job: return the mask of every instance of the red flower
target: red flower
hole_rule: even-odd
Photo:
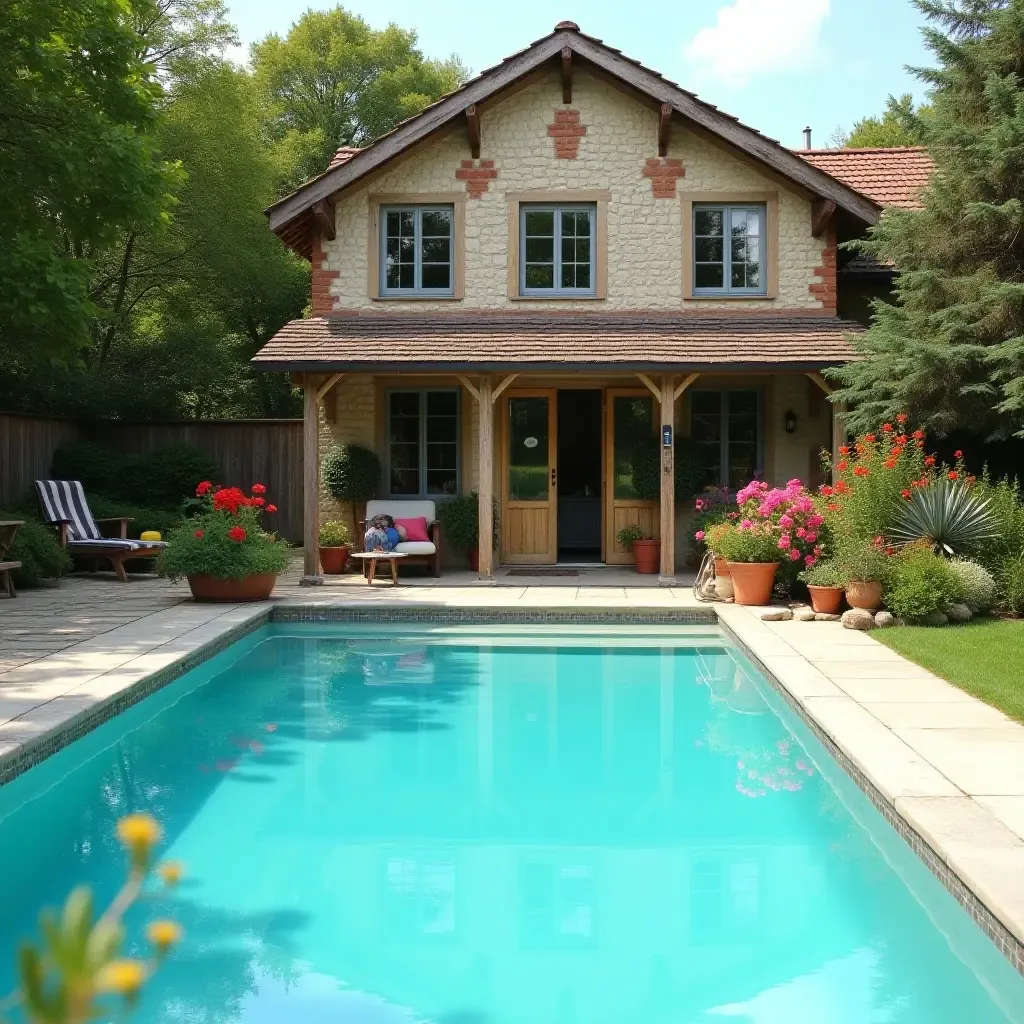
[[[923,440],[917,440],[916,442],[915,440],[915,445],[918,449],[922,449],[924,445],[924,444]]]
[[[864,438],[865,442],[871,443],[875,442],[877,438],[875,434],[866,434]]]
[[[912,433],[915,440],[923,440],[924,436],[924,432],[919,429]]]
[[[272,514],[277,512],[278,510],[277,506],[272,504],[268,504],[265,509],[266,512]]]
[[[956,450],[954,453],[954,458],[959,459],[963,458],[963,452],[960,450]]]
[[[246,531],[240,526],[235,526],[228,530],[228,534],[229,538],[240,543],[246,540]]]
[[[846,459],[840,461],[837,465],[837,469],[841,472],[845,471],[848,467],[849,463]]]
[[[949,480],[956,481],[959,477],[958,472],[954,470],[950,470],[947,475]]]
[[[820,489],[820,493],[825,496],[831,496],[833,493],[833,488],[829,485],[823,485]]]
[[[840,454],[845,455],[850,455],[850,447],[847,445],[842,445],[839,449]]]
[[[252,499],[247,498],[238,487],[220,489],[214,494],[213,503],[215,509],[230,512],[231,515],[236,515],[239,508],[250,505]]]
[[[896,465],[895,459],[890,459],[885,462],[884,465],[887,469],[894,469]]]
[[[908,419],[908,414],[902,413],[897,415],[896,419],[898,423],[902,424],[906,423]]]
[[[211,489],[213,485],[210,481],[206,480],[199,483],[196,489],[196,495],[201,497],[208,493]]]
[[[836,503],[829,503],[826,508],[830,511],[839,511],[842,507]]]
[[[929,456],[925,458],[924,463],[927,466],[934,466],[936,462],[935,456]]]
[[[258,507],[261,507],[265,505],[265,498],[258,496],[251,499],[251,504]]]
[[[869,474],[869,470],[864,466],[856,466],[853,472],[855,476],[861,477],[865,477]]]
[[[253,495],[265,495],[266,491],[266,487],[260,483],[256,483],[252,485],[251,491]]]
[[[911,491],[908,489],[903,489],[901,492],[901,496],[906,499],[909,499],[911,496]]]
[[[204,531],[201,529],[196,529],[194,533],[194,538],[201,539],[204,535]]]
[[[849,485],[844,481],[841,480],[836,483],[835,490],[837,494],[844,494],[849,492]]]
[[[893,432],[893,425],[890,423],[885,423],[882,428],[883,432],[888,433]]]

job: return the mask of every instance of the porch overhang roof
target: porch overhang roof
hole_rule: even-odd
[[[757,314],[624,314],[532,313],[475,315],[346,314],[291,321],[282,328],[251,361],[257,368],[270,371],[372,373],[522,372],[575,371],[610,372],[659,371],[668,372],[813,371],[856,359],[851,336],[864,330],[858,323],[818,314],[761,312]]]

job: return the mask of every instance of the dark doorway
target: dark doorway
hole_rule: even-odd
[[[601,562],[602,503],[601,487],[602,475],[602,394],[600,390],[559,390],[557,410],[558,422],[557,447],[557,527],[558,561],[563,562]]]

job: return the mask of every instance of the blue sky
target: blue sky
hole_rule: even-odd
[[[559,19],[575,20],[585,32],[596,36],[786,145],[800,146],[803,125],[813,126],[815,146],[823,146],[837,125],[848,129],[858,117],[883,111],[887,95],[910,91],[920,100],[922,87],[903,67],[932,63],[919,35],[923,19],[908,0],[631,0],[560,0],[555,6],[543,0],[518,0],[514,3],[449,0],[424,4],[423,0],[348,0],[344,5],[378,28],[390,21],[418,31],[421,49],[429,56],[445,57],[454,52],[476,73],[550,31]],[[285,33],[301,8],[270,0],[232,0],[229,7],[245,47],[271,32]],[[335,4],[320,0],[311,5],[324,10]]]

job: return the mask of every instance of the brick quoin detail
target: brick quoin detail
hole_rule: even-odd
[[[460,167],[455,170],[455,179],[466,182],[467,193],[469,197],[479,199],[488,191],[489,182],[499,176],[493,160],[480,160],[477,166],[473,160],[463,160]]]
[[[642,171],[642,175],[650,179],[654,198],[662,198],[673,199],[676,195],[676,182],[678,178],[684,177],[686,172],[681,160],[670,158],[648,158]]]
[[[578,158],[579,139],[587,134],[587,127],[580,123],[580,112],[572,109],[559,109],[554,112],[554,122],[547,126],[547,134],[554,139],[555,157],[561,159],[574,159]]]
[[[334,309],[334,300],[330,290],[332,281],[340,277],[340,272],[326,269],[327,255],[323,249],[321,237],[317,235],[313,239],[312,264],[312,295],[311,308],[314,315],[328,313]]]
[[[834,316],[837,312],[837,242],[835,225],[833,221],[827,229],[825,246],[822,251],[822,264],[814,269],[814,275],[818,280],[810,284],[808,289],[811,295],[821,302],[824,310]]]

